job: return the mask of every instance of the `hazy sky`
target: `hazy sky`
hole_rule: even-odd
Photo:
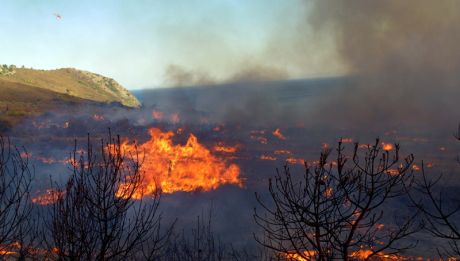
[[[223,82],[245,77],[250,74],[263,79],[310,77],[340,73],[341,68],[334,58],[334,52],[327,38],[314,36],[305,20],[308,15],[308,0],[168,0],[133,1],[121,0],[75,1],[53,0],[0,0],[0,63],[44,69],[71,67],[92,71],[112,77],[130,89],[174,84],[175,80],[165,73],[174,68],[172,77],[188,75],[184,80],[189,80],[191,75],[199,75],[199,79]],[[62,19],[56,19],[55,13],[61,14]]]

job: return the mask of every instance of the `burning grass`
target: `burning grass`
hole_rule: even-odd
[[[138,144],[131,144],[125,141],[122,145],[122,151],[126,153],[142,155],[143,161],[141,168],[142,178],[142,183],[138,192],[136,193],[135,198],[140,198],[144,195],[152,194],[158,189],[165,193],[172,193],[180,191],[189,192],[199,190],[208,191],[213,190],[222,185],[229,184],[240,186],[243,184],[240,175],[240,169],[238,165],[229,163],[226,159],[215,156],[210,150],[200,143],[195,135],[190,134],[185,145],[178,144],[174,144],[172,138],[176,135],[173,131],[164,132],[156,128],[151,128],[149,131],[151,139],[144,143]]]

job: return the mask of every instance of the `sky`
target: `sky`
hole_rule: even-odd
[[[91,71],[113,78],[129,89],[178,85],[230,82],[241,80],[264,80],[317,77],[340,74],[343,69],[335,56],[332,41],[325,36],[316,35],[306,21],[309,14],[309,3],[305,0],[142,0],[133,1],[113,0],[85,1],[39,0],[0,0],[0,63],[43,69],[70,67]],[[54,14],[59,14],[63,19],[58,19]]]

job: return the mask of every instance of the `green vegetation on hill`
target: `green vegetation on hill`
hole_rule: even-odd
[[[38,70],[22,68],[18,68],[10,66],[2,67],[0,74],[0,81],[4,81],[13,83],[24,84],[48,90],[59,93],[93,101],[109,103],[112,102],[118,102],[128,107],[139,107],[140,103],[130,92],[119,84],[114,80],[95,73],[69,68],[53,70]]]
[[[8,129],[13,126],[25,117],[39,115],[45,112],[60,109],[72,110],[73,105],[86,103],[91,104],[103,104],[118,103],[124,106],[136,108],[140,106],[139,102],[133,95],[114,80],[94,73],[69,68],[53,70],[39,70],[20,68],[14,66],[0,65],[0,133]]]

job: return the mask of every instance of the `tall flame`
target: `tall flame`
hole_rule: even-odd
[[[139,153],[144,160],[141,167],[142,183],[140,188],[133,198],[140,198],[144,195],[153,194],[158,187],[163,193],[171,193],[179,191],[183,191],[188,192],[197,190],[210,191],[224,184],[231,184],[241,186],[242,182],[240,178],[240,168],[235,164],[229,164],[224,158],[219,158],[212,154],[210,150],[198,142],[198,138],[191,133],[185,145],[177,144],[173,144],[172,138],[176,135],[172,131],[164,132],[156,128],[151,128],[149,131],[151,139],[144,143],[136,145],[125,142],[122,145],[122,151],[130,153]]]

